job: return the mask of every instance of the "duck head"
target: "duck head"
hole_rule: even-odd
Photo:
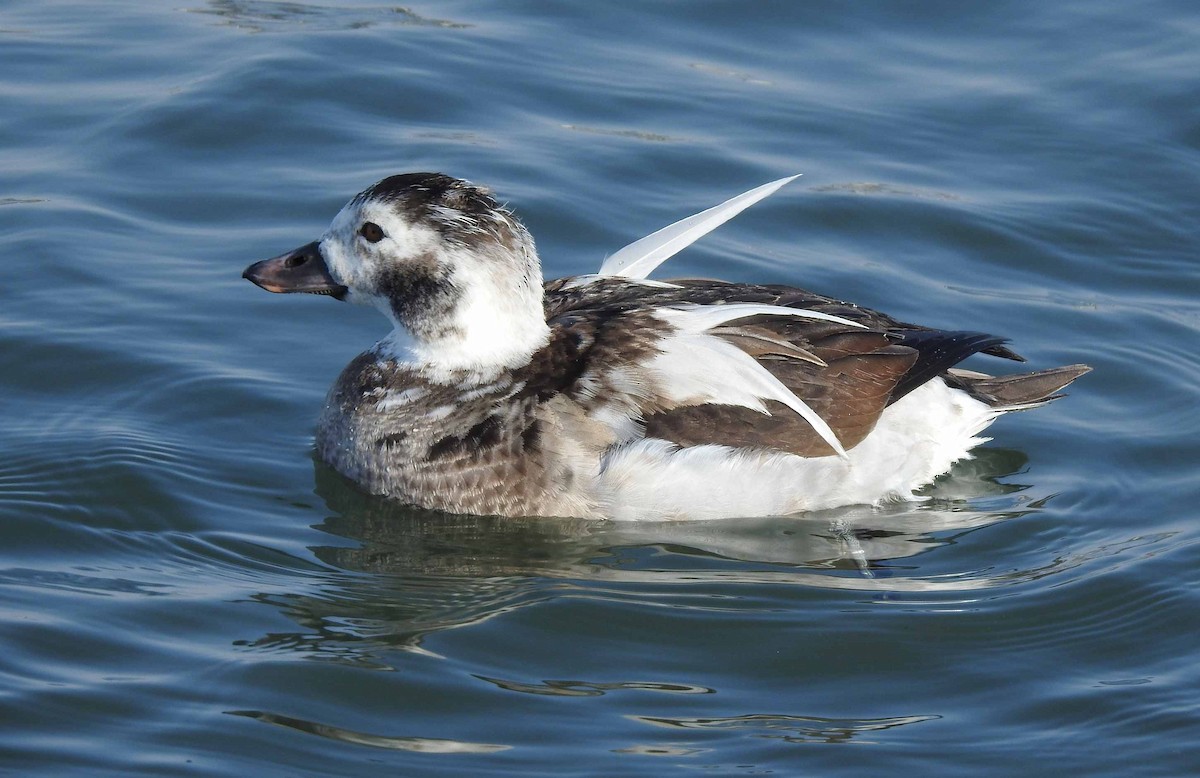
[[[282,293],[301,292],[328,295],[336,299],[375,306],[391,319],[397,332],[382,345],[405,352],[398,355],[432,371],[481,371],[517,367],[548,340],[549,331],[544,319],[540,265],[533,240],[523,225],[482,187],[438,173],[414,173],[387,177],[355,196],[340,211],[320,239],[295,250],[251,265],[242,275],[265,290]]]

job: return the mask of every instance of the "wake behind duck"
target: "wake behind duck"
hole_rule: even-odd
[[[393,333],[350,362],[331,389],[318,427],[316,446],[321,459],[368,491],[421,506],[458,513],[664,520],[786,514],[909,497],[985,440],[977,435],[1001,414],[1044,404],[1090,368],[1082,364],[997,378],[953,367],[975,352],[1021,361],[1000,338],[977,332],[936,330],[897,321],[881,313],[792,287],[695,280],[651,281],[646,278],[661,262],[795,177],[774,181],[644,238],[607,258],[597,274],[543,282],[534,241],[521,223],[483,188],[439,173],[415,173],[388,177],[352,198],[317,242],[248,267],[243,276],[271,292],[310,292],[377,307],[394,323]]]

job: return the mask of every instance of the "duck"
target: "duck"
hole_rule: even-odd
[[[648,278],[666,259],[798,176],[773,181],[657,231],[608,256],[596,273],[544,281],[534,240],[515,214],[484,187],[438,172],[387,176],[349,199],[318,240],[245,268],[243,278],[272,293],[308,293],[375,307],[391,321],[392,332],[348,363],[329,391],[314,435],[316,456],[365,492],[419,507],[458,514],[565,517],[627,521],[668,521],[792,515],[847,506],[922,499],[919,491],[988,439],[979,434],[1001,415],[1046,405],[1091,367],[1081,364],[999,376],[958,367],[975,353],[1024,362],[1002,337],[969,330],[943,330],[902,322],[881,312],[792,286],[689,278],[658,280]]]

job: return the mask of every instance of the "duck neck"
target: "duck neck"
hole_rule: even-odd
[[[455,274],[454,283],[459,295],[437,326],[424,328],[419,333],[395,320],[396,330],[389,340],[394,345],[406,344],[407,359],[430,378],[443,382],[462,382],[473,377],[481,382],[527,363],[535,352],[549,341],[550,331],[544,317],[542,284],[536,263],[528,272],[516,274],[478,263],[466,271]]]

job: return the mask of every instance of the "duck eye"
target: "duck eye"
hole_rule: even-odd
[[[384,238],[384,231],[376,224],[372,222],[365,222],[359,230],[360,235],[366,239],[369,243],[377,243]]]

